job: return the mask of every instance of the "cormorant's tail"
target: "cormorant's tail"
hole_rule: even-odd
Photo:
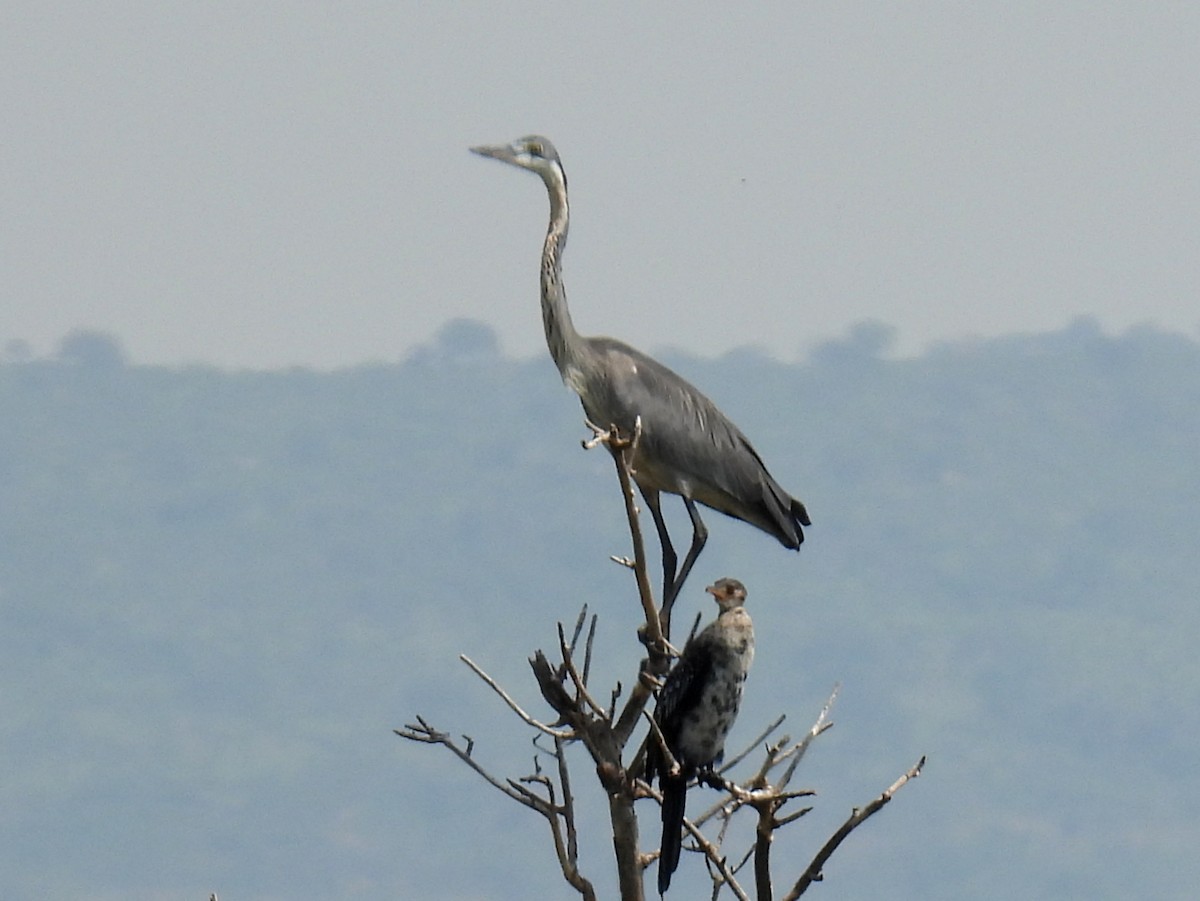
[[[683,776],[663,776],[660,781],[662,796],[662,819],[663,827],[658,866],[658,889],[660,896],[667,892],[672,876],[678,865],[681,851],[682,835],[686,796],[687,778]]]

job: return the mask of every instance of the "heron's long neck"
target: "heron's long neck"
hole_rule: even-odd
[[[574,380],[584,372],[587,358],[584,346],[584,340],[574,328],[568,308],[562,278],[561,258],[566,244],[569,226],[569,209],[565,177],[558,167],[545,177],[550,202],[550,220],[543,250],[541,266],[541,303],[544,328],[549,351],[564,380],[575,388]]]

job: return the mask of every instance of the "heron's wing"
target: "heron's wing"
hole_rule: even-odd
[[[602,362],[592,390],[583,403],[595,423],[616,425],[630,432],[638,415],[642,420],[642,452],[638,457],[643,479],[658,489],[690,496],[715,509],[746,520],[771,533],[790,546],[796,546],[803,538],[798,525],[807,523],[807,513],[771,476],[758,453],[737,426],[701,391],[666,366],[619,341],[591,338],[593,348]]]
[[[703,461],[707,451],[717,456],[744,455],[759,468],[765,468],[761,459],[746,437],[704,393],[674,371],[638,350],[614,339],[595,338],[590,341],[602,362],[591,397],[584,399],[586,405],[594,402],[597,414],[608,420],[598,425],[615,424],[625,430],[632,430],[636,418],[641,415],[644,439],[656,442],[662,453],[669,453],[668,445],[677,449],[678,462]]]

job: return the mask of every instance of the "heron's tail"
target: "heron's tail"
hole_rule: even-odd
[[[757,518],[740,517],[757,525],[765,531],[775,536],[782,545],[793,550],[798,549],[804,540],[803,526],[811,526],[811,521],[804,504],[790,495],[776,482],[768,476],[762,483],[762,503],[759,509]]]
[[[685,809],[687,778],[683,776],[670,777],[664,775],[660,781],[662,796],[662,819],[663,827],[658,868],[658,889],[660,896],[665,894],[669,888],[672,876],[678,865],[681,849],[683,824]]]

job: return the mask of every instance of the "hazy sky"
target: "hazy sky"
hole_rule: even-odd
[[[136,361],[327,367],[401,356],[455,316],[489,321],[512,354],[545,353],[537,304],[537,260],[548,207],[536,177],[468,154],[467,146],[541,131],[557,143],[571,181],[574,221],[564,269],[577,326],[653,348],[671,344],[705,356],[753,343],[787,359],[869,317],[895,324],[906,353],[937,339],[1054,328],[1083,313],[1116,330],[1146,320],[1196,336],[1200,320],[1200,4],[1179,2],[772,2],[756,4],[335,3],[6,3],[0,14],[0,224],[0,344],[21,338],[45,354],[73,327],[114,332]]]

